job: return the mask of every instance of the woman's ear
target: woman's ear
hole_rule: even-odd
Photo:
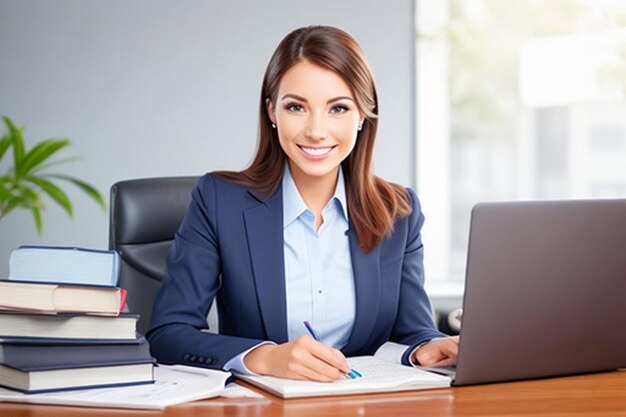
[[[265,105],[266,103],[266,110],[269,118],[274,125],[276,124],[275,109],[273,104],[270,98],[266,98]]]

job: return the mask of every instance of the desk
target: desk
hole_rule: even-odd
[[[279,399],[268,394],[266,399],[215,399],[194,402],[168,408],[161,412],[129,410],[95,409],[38,405],[0,403],[0,416],[5,417],[41,417],[64,416],[78,417],[133,416],[155,416],[159,415],[173,417],[252,416],[256,417],[361,416],[507,416],[526,417],[549,416],[605,417],[626,416],[626,370],[597,374],[454,388],[399,393],[284,400]]]

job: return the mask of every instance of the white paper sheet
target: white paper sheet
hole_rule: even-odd
[[[225,382],[231,374],[227,372],[177,365],[171,366],[160,365],[154,369],[156,383],[153,384],[107,388],[91,389],[39,394],[25,394],[0,388],[0,401],[7,402],[18,402],[96,407],[147,409],[162,409],[170,405],[219,396],[224,389]]]

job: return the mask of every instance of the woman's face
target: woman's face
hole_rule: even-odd
[[[334,183],[336,179],[339,165],[351,152],[356,143],[359,124],[362,118],[349,87],[337,73],[304,60],[295,65],[286,72],[280,82],[276,102],[267,101],[268,116],[277,127],[280,145],[288,157],[292,176],[298,185],[314,181],[328,181]]]

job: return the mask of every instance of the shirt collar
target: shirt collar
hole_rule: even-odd
[[[285,228],[294,221],[304,212],[308,209],[299,192],[291,175],[288,164],[285,164],[284,173],[282,180],[283,206],[283,224]],[[340,167],[335,191],[329,203],[330,204],[337,200],[341,212],[344,216],[346,221],[349,221],[344,176],[341,167]]]
[[[333,198],[337,200],[340,206],[341,211],[344,216],[346,221],[350,220],[349,219],[348,214],[348,210],[346,194],[345,187],[345,181],[343,173],[341,166],[340,166],[337,184]]]

